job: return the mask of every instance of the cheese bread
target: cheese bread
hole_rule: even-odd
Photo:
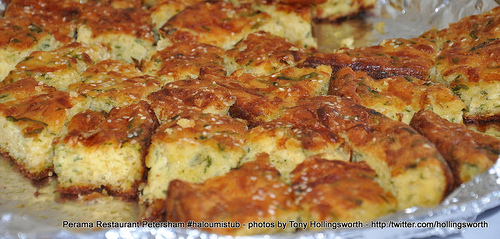
[[[443,156],[448,162],[453,172],[456,182],[455,187],[459,186],[461,183],[466,182],[478,175],[484,172],[494,164],[499,157],[500,153],[500,140],[490,136],[481,134],[468,129],[463,125],[450,122],[442,118],[431,111],[422,110],[414,116],[410,124],[413,128],[433,142]]]

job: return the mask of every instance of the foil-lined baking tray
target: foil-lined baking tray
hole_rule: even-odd
[[[87,222],[99,220],[110,222],[136,221],[141,211],[134,202],[125,202],[106,197],[94,198],[64,199],[55,193],[56,181],[53,177],[35,185],[21,176],[11,161],[0,157],[0,238],[211,238],[230,238],[232,237],[212,234],[197,229],[136,227],[101,229],[77,229],[62,226],[64,222]],[[489,209],[500,206],[500,159],[492,168],[470,181],[462,185],[453,192],[438,206],[431,208],[423,208],[413,207],[364,224],[357,228],[339,229],[329,229],[321,231],[303,231],[291,234],[256,235],[243,238],[268,238],[272,239],[289,238],[342,238],[346,239],[357,238],[421,238],[433,236],[445,236],[461,232],[469,221],[473,223],[479,215]],[[466,16],[485,12],[499,5],[500,1],[494,0],[379,0],[378,5],[361,19],[353,19],[340,23],[323,23],[314,25],[314,30],[319,43],[319,51],[326,52],[343,47],[357,47],[377,44],[382,40],[390,38],[408,38],[415,37],[432,28],[442,29],[450,23],[455,22]],[[0,0],[0,13],[4,9],[6,1]],[[398,228],[388,228],[390,223]],[[417,224],[426,226],[416,228]]]

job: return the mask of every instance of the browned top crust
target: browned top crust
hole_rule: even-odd
[[[287,117],[292,115],[293,118],[302,116],[303,117],[309,117],[305,115],[309,113],[307,110],[302,111],[299,109],[291,114],[287,114],[286,116],[276,120],[271,121],[261,125],[263,130],[267,133],[271,133],[277,129],[281,129],[289,131],[289,133],[284,133],[287,135],[294,135],[295,138],[300,141],[300,145],[303,149],[310,150],[315,150],[319,151],[323,148],[328,144],[332,144],[343,143],[344,140],[333,133],[326,128],[322,125],[316,124],[301,123],[300,120],[292,120]],[[278,148],[285,148],[286,141],[284,140],[278,142]],[[264,137],[270,137],[266,134],[263,134]],[[346,145],[342,145],[342,147],[347,147]]]
[[[14,81],[19,75],[24,76],[28,74],[43,74],[66,70],[71,71],[75,71],[81,74],[85,71],[87,67],[93,64],[96,59],[86,53],[91,49],[82,43],[72,43],[56,49],[52,51],[37,51],[33,52],[26,58],[16,65],[16,70],[11,72],[6,78],[5,80]]]
[[[274,128],[289,127],[299,135],[304,133],[304,137],[300,137],[301,145],[306,149],[313,150],[317,150],[328,143],[341,143],[345,141],[343,139],[322,124],[321,120],[317,117],[317,113],[309,108],[305,107],[294,107],[286,110],[280,118],[262,125],[265,130],[271,130]],[[347,145],[343,145],[343,147],[348,147]]]
[[[366,72],[372,77],[376,79],[386,78],[395,76],[410,77],[415,77],[424,80],[428,77],[429,71],[434,64],[434,59],[437,52],[437,45],[430,40],[423,38],[414,38],[410,39],[395,39],[387,40],[376,46],[366,47],[351,49],[342,49],[332,53],[315,53],[302,64],[305,66],[329,65],[332,69],[335,72],[347,66],[352,68],[355,71],[362,71]]]
[[[134,36],[139,39],[147,40],[151,42],[155,42],[152,21],[149,12],[142,8],[116,8],[91,1],[88,1],[82,5],[82,14],[78,19],[78,23],[85,25],[92,29],[92,34],[94,38],[100,35],[112,33],[119,34],[124,34]]]
[[[0,103],[11,101],[21,101],[32,96],[34,96],[42,94],[46,94],[50,92],[55,91],[55,88],[41,83],[35,80],[31,77],[26,77],[14,82],[4,81],[0,82]]]
[[[222,46],[229,42],[236,42],[241,39],[247,34],[256,29],[264,23],[271,20],[270,16],[266,13],[255,10],[249,4],[233,5],[232,3],[223,1],[207,1],[194,4],[188,7],[170,19],[161,29],[165,35],[176,41],[192,40],[217,46]]]
[[[482,14],[469,16],[461,19],[460,21],[450,24],[449,27],[432,34],[436,39],[439,43],[442,49],[469,47],[481,44],[500,37],[500,6]]]
[[[112,109],[108,114],[102,111],[98,112],[88,110],[75,115],[68,125],[68,133],[63,139],[66,144],[71,145],[80,144],[89,147],[106,143],[120,145],[128,142],[141,144],[144,153],[146,149],[144,147],[158,125],[158,122],[154,113],[150,107],[144,100],[136,104],[130,105],[125,107]]]
[[[467,181],[471,178],[464,178],[461,172],[463,163],[479,169],[479,173],[483,172],[494,164],[499,157],[500,153],[500,140],[493,137],[475,132],[467,129],[465,125],[452,123],[442,118],[430,111],[422,110],[414,115],[410,125],[412,127],[436,145],[437,148],[447,161],[451,168],[456,180],[455,188],[463,182]]]
[[[0,35],[0,48],[4,49],[8,47],[13,48],[19,50],[25,50],[30,49],[42,38],[49,35],[49,33],[42,26],[35,23],[28,18],[10,17],[2,17],[0,20],[0,32],[3,32]]]
[[[452,48],[442,51],[436,59],[437,68],[442,70],[443,77],[455,76],[455,75],[459,76],[448,82],[450,88],[459,87],[463,85],[470,85],[469,83],[475,83],[479,82],[486,83],[491,83],[500,82],[500,73],[497,68],[500,64],[500,59],[497,54],[500,54],[500,39],[492,39],[471,47],[457,48]]]
[[[493,39],[491,40],[486,40],[482,43],[473,47],[451,48],[442,51],[436,60],[436,68],[445,84],[458,96],[467,104],[467,110],[464,114],[464,122],[479,122],[498,121],[500,118],[500,110],[498,98],[498,92],[500,80],[500,74],[498,70],[500,63],[500,59],[497,54],[500,54],[500,39]]]
[[[138,8],[142,8],[144,0],[99,0],[100,3],[106,5],[108,5],[114,8],[121,9]]]
[[[53,34],[58,41],[65,43],[69,43],[73,41],[73,35],[76,29],[76,20],[80,14],[80,5],[74,1],[70,0],[61,0],[57,1],[47,0],[11,0],[4,14],[6,17],[27,18],[32,19],[33,23],[43,26],[49,32]]]
[[[267,76],[256,76],[248,73],[236,74],[229,76],[224,76],[219,73],[214,73],[210,71],[203,73],[199,78],[215,82],[229,89],[231,93],[236,97],[236,102],[231,107],[229,112],[234,117],[244,119],[249,121],[249,125],[253,127],[277,118],[281,115],[284,109],[295,106],[297,101],[314,96],[326,94],[327,89],[331,72],[329,67],[321,66],[316,69],[312,68],[295,68],[297,67],[286,68],[275,74]]]
[[[294,202],[294,196],[289,186],[281,181],[278,171],[265,159],[258,160],[246,163],[224,175],[209,179],[199,184],[188,183],[177,180],[171,182],[167,193],[166,212],[166,220],[182,222],[186,222],[190,220],[212,222],[229,221],[239,223],[284,220],[296,220],[295,216],[283,218],[283,214],[294,214],[298,209]],[[233,234],[241,228],[233,228],[213,227],[206,230],[223,234]],[[248,231],[245,226],[243,230]]]
[[[317,0],[307,1],[307,4],[303,4],[299,2],[293,3],[295,2],[289,2],[277,0],[263,0],[251,1],[252,0],[248,1],[257,5],[261,4],[264,5],[271,5],[276,8],[277,11],[286,13],[288,14],[293,13],[298,15],[304,20],[308,22],[312,20],[313,15],[312,11],[311,6],[315,2],[325,1],[323,0]],[[244,1],[239,1],[242,2],[246,2]],[[298,1],[302,1],[304,0],[300,0]]]
[[[332,161],[319,158],[311,158],[298,165],[290,174],[293,188],[297,198],[297,202],[305,208],[311,215],[312,219],[316,220],[341,221],[364,220],[369,220],[379,216],[396,210],[396,199],[392,193],[385,191],[376,181],[377,174],[364,162],[347,162],[335,160]],[[371,209],[366,209],[361,212],[357,212],[353,213],[352,211],[362,207],[365,204],[375,205],[377,209],[373,208],[372,213],[362,212]],[[384,210],[378,212],[377,208],[388,207]]]
[[[376,110],[381,113],[392,119],[400,121],[408,124],[415,112],[421,109],[430,109],[451,121],[461,123],[462,121],[462,111],[467,107],[460,98],[454,95],[452,91],[443,84],[426,81],[411,77],[395,77],[380,79],[374,79],[365,72],[354,72],[351,68],[346,67],[333,74],[332,79],[330,83],[329,94],[345,97],[353,100],[357,103],[366,107]]]
[[[22,127],[24,136],[27,137],[36,137],[41,132],[47,128],[49,132],[57,134],[60,133],[67,119],[67,114],[66,110],[72,108],[69,96],[69,93],[60,91],[51,91],[47,93],[26,98],[20,101],[11,101],[6,103],[0,104],[0,113],[9,120],[18,123]]]
[[[223,147],[234,148],[240,148],[244,141],[244,137],[246,129],[246,124],[243,122],[226,115],[203,113],[197,110],[184,110],[179,114],[164,122],[161,125],[153,136],[155,138],[162,142],[167,143],[186,139],[187,140],[200,140],[204,142],[204,144],[212,144],[213,148],[219,148]]]
[[[323,124],[332,131],[340,135],[345,135],[351,144],[356,147],[369,150],[386,162],[391,169],[391,173],[393,177],[397,175],[402,174],[408,169],[417,167],[421,158],[428,158],[428,162],[432,160],[436,167],[442,167],[445,173],[450,173],[449,183],[453,182],[451,177],[451,173],[447,165],[434,147],[429,147],[433,144],[409,126],[403,123],[389,119],[378,112],[364,107],[355,103],[354,101],[336,96],[321,96],[305,100],[299,103],[297,107],[307,108],[311,112],[315,112]]]
[[[211,81],[196,79],[191,80],[186,80],[178,81],[166,84],[162,89],[149,95],[147,98],[151,104],[160,120],[165,120],[178,115],[181,111],[192,107],[207,113],[219,113],[224,114],[228,111],[230,106],[234,103],[236,99],[227,88],[221,86]]]
[[[309,53],[307,49],[298,46],[289,42],[285,39],[277,36],[275,36],[263,31],[259,31],[248,35],[247,38],[236,44],[234,48],[226,51],[227,56],[233,59],[239,65],[245,68],[250,68],[253,72],[256,69],[262,69],[262,72],[269,73],[273,73],[277,70],[288,66],[293,66],[302,62],[306,59]]]
[[[279,2],[284,3],[290,4],[291,3],[309,4],[319,4],[324,3],[328,0],[279,0]]]
[[[224,60],[224,50],[218,47],[211,45],[187,40],[189,41],[184,41],[178,42],[156,53],[143,65],[142,70],[148,74],[155,75],[160,77],[164,76],[173,78],[169,81],[178,80],[183,80],[187,78],[196,78],[199,74],[201,67],[222,67]]]
[[[153,77],[145,75],[132,64],[127,64],[122,61],[110,60],[105,60],[89,67],[82,75],[82,81],[68,86],[68,91],[77,93],[87,99],[91,99],[95,105],[105,104],[106,103],[112,106],[123,106],[136,103],[146,98],[146,96],[160,88],[161,83]]]

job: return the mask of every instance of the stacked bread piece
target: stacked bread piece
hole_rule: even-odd
[[[275,0],[270,1],[126,0],[88,1],[12,0],[2,19],[2,56],[5,66],[0,85],[0,148],[28,178],[35,180],[51,176],[57,179],[59,193],[84,195],[95,192],[135,200],[145,209],[141,219],[163,221],[240,222],[240,227],[208,227],[203,229],[222,234],[241,235],[283,232],[278,226],[247,228],[247,223],[305,222],[316,221],[343,222],[368,221],[412,206],[431,207],[439,203],[458,185],[487,170],[500,155],[500,139],[478,132],[486,127],[493,136],[500,117],[496,56],[500,7],[481,15],[466,18],[444,30],[433,30],[413,39],[388,39],[375,46],[318,53],[311,25],[316,21],[333,21],[373,7],[375,1]]]

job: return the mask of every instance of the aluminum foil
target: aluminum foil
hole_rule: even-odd
[[[105,202],[84,201],[86,211],[73,211],[66,208],[78,208],[79,204],[74,202],[56,203],[52,192],[55,188],[56,180],[50,179],[41,187],[34,186],[12,170],[12,163],[0,157],[0,238],[170,238],[233,238],[228,236],[217,235],[194,229],[164,228],[119,228],[104,230],[74,230],[61,228],[61,220],[83,221],[98,218],[106,218],[112,221],[114,216],[108,209],[112,206],[120,208],[119,212],[126,212],[116,216],[122,218],[133,218],[138,214],[130,203],[109,201]],[[432,208],[424,208],[414,207],[376,220],[377,226],[369,222],[361,228],[315,231],[305,231],[289,234],[258,235],[241,238],[268,238],[272,239],[289,238],[337,238],[341,239],[362,238],[421,238],[433,236],[445,236],[461,232],[459,227],[449,227],[450,223],[458,223],[474,222],[477,216],[489,209],[500,206],[500,159],[492,168],[470,181],[462,185],[448,196],[440,205]],[[331,51],[341,47],[356,47],[376,44],[382,40],[390,38],[409,38],[417,36],[432,28],[443,29],[449,24],[469,15],[482,13],[498,6],[500,1],[486,0],[379,0],[377,7],[368,13],[363,20],[350,20],[342,24],[319,24],[315,26],[315,32],[318,39],[321,51]],[[439,222],[445,224],[418,228],[380,228],[385,224],[393,222],[405,225],[414,225],[418,223],[432,223]],[[0,13],[4,8],[4,1],[0,0]],[[9,187],[13,181],[17,182],[16,186]]]

